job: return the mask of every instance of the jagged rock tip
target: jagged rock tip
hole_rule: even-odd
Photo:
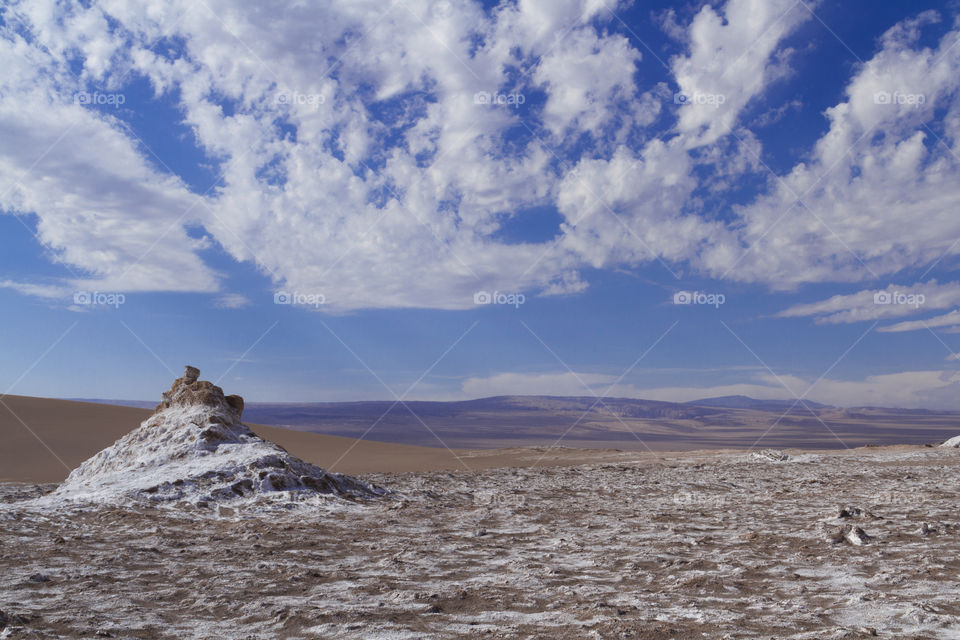
[[[155,408],[155,413],[178,406],[200,405],[214,407],[225,406],[240,420],[244,407],[244,399],[238,395],[225,396],[222,389],[211,382],[199,380],[200,370],[187,364],[183,377],[176,379],[170,389],[162,394],[162,402]]]

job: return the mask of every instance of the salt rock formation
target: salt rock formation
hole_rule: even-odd
[[[846,525],[841,528],[841,533],[844,540],[853,545],[860,546],[868,544],[871,538],[863,529],[854,525]]]
[[[862,546],[869,543],[872,537],[865,532],[861,527],[850,524],[843,525],[836,527],[832,527],[822,522],[821,528],[829,541],[835,544],[844,543],[850,544],[856,546]]]
[[[198,380],[199,370],[188,365],[184,376],[175,381],[152,416],[131,432],[78,467],[48,499],[122,504],[133,500],[165,503],[184,501],[203,507],[215,503],[237,503],[260,499],[300,501],[312,496],[367,498],[387,493],[349,476],[331,473],[297,458],[278,446],[259,437],[240,421],[244,403],[240,396],[224,396],[223,391],[211,382]]]
[[[765,461],[777,462],[781,462],[789,460],[790,456],[779,450],[768,449],[766,450],[752,453],[752,458]]]
[[[941,444],[940,446],[944,447],[953,448],[960,448],[960,435],[954,437],[949,439]]]

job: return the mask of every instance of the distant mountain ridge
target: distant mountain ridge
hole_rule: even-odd
[[[474,449],[528,446],[681,449],[752,446],[761,440],[764,446],[835,447],[869,444],[931,443],[955,436],[960,430],[960,412],[863,407],[851,408],[833,407],[810,401],[760,400],[742,396],[709,398],[683,403],[626,398],[579,396],[519,396],[507,395],[459,401],[366,401],[303,403],[248,403],[244,415],[249,422],[310,432],[410,445]],[[152,409],[156,403],[127,401],[111,403]]]
[[[456,415],[467,412],[480,411],[585,411],[623,417],[655,417],[689,418],[702,417],[713,412],[704,410],[708,407],[739,408],[732,405],[710,404],[705,401],[681,403],[665,401],[614,397],[526,395],[503,395],[460,401],[403,401],[408,406],[429,415]],[[356,416],[385,411],[397,402],[387,400],[367,401],[284,403],[248,403],[247,414],[268,412],[271,416],[286,415],[293,417],[301,414],[306,410],[312,415],[321,415],[328,417]],[[70,398],[70,400],[152,409],[157,403],[148,401]],[[737,396],[754,403],[770,402]],[[785,409],[790,403],[781,401]]]
[[[691,401],[684,404],[701,406],[764,410],[779,410],[786,411],[792,408],[801,408],[808,407],[816,409],[824,409],[831,406],[806,399],[800,400],[796,399],[792,400],[787,399],[763,400],[741,395],[732,395],[707,398]]]
[[[838,406],[825,404],[807,399],[758,399],[742,395],[718,396],[683,402],[677,402],[617,397],[526,395],[502,395],[459,401],[439,401],[405,400],[405,405],[443,413],[445,407],[451,415],[467,410],[553,410],[590,409],[599,413],[609,413],[614,406],[622,412],[618,415],[628,415],[640,417],[704,415],[691,407],[726,409],[745,409],[765,411],[785,411],[792,408],[806,411],[806,407],[818,410],[833,410],[851,412],[864,412],[881,411],[895,413],[939,415],[959,412],[879,406]],[[249,403],[248,408],[281,412],[287,409],[296,413],[307,408],[314,410],[328,409],[333,415],[345,410],[367,413],[378,409],[383,410],[396,403],[390,400],[355,401],[289,402],[273,403],[269,402]],[[157,403],[153,401],[105,399],[101,398],[62,398],[65,400],[141,408],[154,409]]]

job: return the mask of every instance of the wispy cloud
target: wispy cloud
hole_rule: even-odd
[[[247,296],[237,293],[229,293],[217,297],[214,303],[215,306],[219,308],[230,309],[238,309],[250,306],[252,302]]]
[[[922,320],[906,321],[877,329],[878,332],[903,332],[946,327],[951,327],[960,325],[960,310],[955,310],[950,313]]]
[[[950,308],[960,305],[960,283],[938,283],[935,279],[928,282],[902,286],[892,284],[882,289],[864,290],[851,294],[838,295],[825,300],[809,303],[798,304],[778,313],[778,317],[814,317],[818,323],[831,324],[851,323],[922,314],[934,310]],[[890,331],[881,327],[881,331]]]

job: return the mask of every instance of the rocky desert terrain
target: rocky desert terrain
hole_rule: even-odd
[[[691,454],[567,467],[372,475],[363,480],[393,490],[391,495],[359,502],[334,497],[306,507],[279,493],[269,510],[250,512],[215,504],[177,508],[155,505],[47,507],[33,499],[53,486],[3,485],[0,518],[2,638],[834,638],[960,638],[960,521],[956,508],[960,455],[956,449],[899,447],[836,453],[796,453],[779,462],[746,454]]]

